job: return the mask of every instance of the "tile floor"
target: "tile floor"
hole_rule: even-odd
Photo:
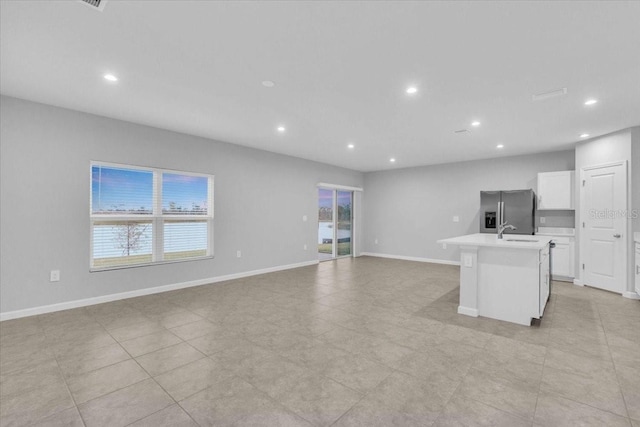
[[[457,315],[458,267],[362,257],[227,282],[0,323],[0,426],[192,426],[225,425],[281,426],[432,426],[465,425],[502,426],[640,426],[640,302],[597,290],[556,282],[544,319],[530,327]]]

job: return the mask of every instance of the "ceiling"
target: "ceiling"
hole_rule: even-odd
[[[102,13],[76,1],[28,1],[0,1],[0,89],[2,94],[317,161],[361,171],[380,170],[529,153],[570,149],[584,132],[592,137],[640,124],[640,2],[291,2],[109,1]],[[531,95],[567,87],[568,94],[534,103]],[[111,72],[120,79],[112,84],[102,77]],[[411,84],[419,90],[411,96],[405,92]],[[583,103],[593,97],[600,102],[590,107]],[[274,81],[275,87],[262,86],[264,80]],[[471,133],[455,134],[458,129],[470,129]],[[469,125],[474,119],[482,123],[476,128]]]

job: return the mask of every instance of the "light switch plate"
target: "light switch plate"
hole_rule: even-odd
[[[453,222],[459,222],[460,220],[459,216],[453,216]]]
[[[50,282],[56,282],[60,281],[60,270],[51,270],[50,273]]]
[[[546,218],[544,217],[540,217],[540,222],[541,224],[545,224],[546,222]]]

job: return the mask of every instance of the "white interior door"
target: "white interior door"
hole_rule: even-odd
[[[627,231],[627,195],[626,162],[610,166],[587,168],[583,168],[581,205],[582,233],[581,255],[583,266],[583,282],[587,285],[619,293],[623,293],[626,289]]]

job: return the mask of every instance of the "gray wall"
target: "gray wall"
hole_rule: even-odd
[[[438,165],[369,173],[365,174],[364,208],[366,213],[363,232],[364,240],[363,251],[375,253],[440,260],[458,261],[458,249],[451,247],[444,249],[435,242],[440,239],[479,232],[480,190],[537,189],[537,172],[574,170],[574,151],[558,152]],[[551,213],[547,211],[543,214],[548,219],[544,226],[574,227],[574,211]],[[452,221],[453,216],[459,216],[460,222],[456,223]]]
[[[0,130],[0,251],[0,313],[122,292],[316,260],[317,224],[317,182],[323,182],[362,187],[363,173],[261,151],[2,96],[0,103],[2,118]],[[89,273],[89,165],[91,160],[130,164],[213,174],[215,178],[215,259]],[[48,281],[51,269],[61,269],[61,281],[53,284]],[[242,250],[243,258],[236,258],[236,250]],[[303,214],[310,219],[302,222]],[[305,242],[309,249],[303,250]]]
[[[637,195],[638,189],[640,180],[634,180],[638,175],[638,169],[640,169],[640,157],[637,153],[632,156],[632,138],[638,135],[639,128],[631,128],[576,144],[576,223],[580,224],[581,220],[580,211],[580,169],[587,166],[603,164],[623,160],[627,160],[628,186],[628,209],[638,208],[640,201]],[[634,254],[632,233],[634,226],[638,227],[638,220],[633,221],[629,216],[628,223],[628,278],[627,289],[633,292],[634,272]],[[576,245],[576,279],[581,280],[582,271],[580,267],[583,261],[580,255],[583,245],[587,243],[583,241],[580,245]],[[580,242],[581,227],[576,227],[577,240]],[[640,142],[633,142],[635,147]]]

